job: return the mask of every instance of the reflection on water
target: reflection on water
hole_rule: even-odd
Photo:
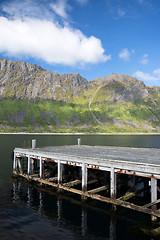
[[[40,232],[44,231],[44,226],[38,230],[36,225],[41,226],[45,220],[45,224],[47,224],[47,234],[50,240],[54,231],[54,239],[107,239],[111,240],[124,239],[151,239],[147,237],[139,235],[139,233],[134,233],[133,232],[131,236],[128,230],[133,228],[132,224],[135,224],[134,213],[133,216],[133,223],[131,218],[130,221],[132,222],[126,227],[125,225],[129,220],[125,212],[125,218],[111,212],[111,208],[107,206],[106,207],[98,206],[94,203],[89,202],[85,204],[78,199],[74,199],[67,196],[57,195],[57,194],[45,189],[38,189],[31,186],[27,183],[22,182],[14,179],[13,183],[12,200],[15,205],[23,207],[22,211],[21,216],[17,216],[15,223],[16,228],[23,229],[24,232],[32,223],[32,235],[33,239],[45,239],[43,233],[41,236]],[[16,234],[16,239],[20,239],[19,230]],[[122,227],[122,221],[124,225],[122,229]],[[121,221],[121,226],[118,225]],[[138,218],[136,221],[138,224]]]
[[[61,228],[65,231],[71,231],[75,230],[76,234],[73,238],[72,234],[68,239],[80,239],[80,238],[87,239],[94,239],[95,236],[97,240],[98,239],[106,239],[106,237],[112,240],[116,240],[116,219],[115,215],[111,216],[110,223],[108,219],[110,217],[106,215],[106,218],[109,232],[106,232],[107,235],[103,237],[97,235],[105,234],[95,232],[96,235],[94,235],[89,231],[87,223],[88,222],[87,213],[88,210],[86,206],[77,200],[78,206],[72,204],[68,202],[67,205],[64,199],[59,196],[53,195],[55,197],[48,195],[46,200],[46,193],[41,192],[38,190],[31,187],[23,182],[13,180],[13,190],[12,195],[13,203],[23,206],[27,213],[27,209],[31,209],[35,211],[36,215],[43,219],[47,217],[48,220],[54,227]],[[27,225],[31,223],[35,225],[34,218],[29,220],[26,213],[26,222],[23,220]],[[71,205],[76,211],[73,212],[72,208],[69,208]],[[37,236],[34,236],[34,239],[38,239]],[[96,222],[96,218],[92,223]],[[78,212],[76,208],[76,207],[78,207]],[[19,224],[23,224],[20,221]],[[23,227],[19,225],[19,228]],[[63,229],[65,225],[65,230]],[[64,239],[67,239],[66,236]],[[98,225],[98,221],[96,224]],[[41,229],[38,230],[41,231]]]
[[[14,147],[22,147],[24,140],[27,142],[36,137],[38,146],[77,144],[77,138],[81,137],[82,141],[82,144],[97,145],[141,147],[151,147],[160,148],[160,136],[96,136],[92,135],[80,136],[73,136],[69,135],[61,136],[41,136],[19,135],[0,135],[1,146],[0,147],[0,234],[0,240],[23,240],[48,240],[52,239],[56,240],[61,239],[69,240],[72,239],[76,240],[80,239],[117,240],[150,240],[155,238],[148,237],[143,234],[138,232],[136,227],[150,220],[149,216],[122,208],[115,212],[112,211],[111,205],[89,200],[84,205],[78,197],[68,194],[57,195],[57,194],[45,188],[39,188],[24,181],[12,180],[11,176],[12,168],[11,153]]]

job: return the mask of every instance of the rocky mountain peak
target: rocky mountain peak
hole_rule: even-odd
[[[26,97],[30,99],[41,98],[46,99],[59,100],[63,100],[65,101],[80,93],[87,88],[88,81],[79,74],[64,74],[60,75],[44,69],[34,64],[26,63],[22,61],[13,61],[5,59],[0,59],[0,97],[14,97],[22,99]]]
[[[7,71],[18,70],[24,72],[34,72],[40,70],[42,71],[43,69],[39,66],[35,64],[25,63],[27,62],[21,61],[14,61],[0,58],[0,70],[5,72]]]

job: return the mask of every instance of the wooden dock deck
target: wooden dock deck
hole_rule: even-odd
[[[15,148],[14,153],[13,173],[17,176],[21,176],[27,179],[32,180],[38,183],[43,184],[62,190],[68,191],[82,196],[82,199],[90,198],[117,205],[152,215],[152,220],[160,216],[160,212],[158,209],[158,204],[160,201],[158,198],[158,185],[160,177],[160,149],[148,149],[117,147],[105,147],[97,146],[75,145],[73,146],[55,146],[40,148],[35,148],[35,146],[31,149]],[[149,188],[150,196],[150,202],[139,206],[129,201],[129,200],[145,190]],[[119,176],[125,176],[130,176],[125,184],[130,186],[131,191],[120,196],[121,191],[117,192],[121,183]],[[137,177],[142,177],[147,182],[142,189],[135,189]],[[96,194],[98,193],[105,193],[103,194]],[[102,176],[104,181],[102,182]]]

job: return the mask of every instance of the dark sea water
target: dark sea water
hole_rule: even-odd
[[[126,240],[151,240],[155,238],[144,235],[144,234],[138,231],[139,227],[143,226],[150,221],[150,216],[122,208],[119,208],[117,212],[112,211],[111,205],[107,204],[103,204],[95,201],[88,201],[84,205],[77,196],[67,194],[63,195],[58,195],[52,191],[44,188],[39,188],[26,182],[12,179],[12,164],[11,155],[13,148],[18,147],[29,146],[32,139],[37,139],[37,147],[56,145],[68,145],[77,144],[77,138],[81,137],[82,144],[95,145],[118,146],[160,148],[160,135],[148,135],[144,136],[140,135],[116,135],[112,136],[98,135],[50,135],[0,135],[0,240],[49,240],[51,239],[56,240],[61,239],[70,240],[87,239]]]

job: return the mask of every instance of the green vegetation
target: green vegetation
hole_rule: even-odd
[[[93,114],[98,118],[101,124],[97,123],[90,112],[88,106],[88,99],[82,95],[78,98],[76,97],[73,102],[56,101],[36,99],[35,101],[26,99],[21,100],[13,99],[5,99],[0,101],[0,132],[47,132],[66,133],[83,132],[94,133],[98,132],[103,133],[116,133],[120,132],[123,133],[158,132],[154,128],[160,126],[160,122],[158,118],[156,120],[157,109],[150,106],[144,101],[136,105],[132,102],[118,104],[106,104],[103,98],[100,104],[97,100],[92,102],[91,106]],[[145,127],[149,125],[149,118],[151,121],[152,127]],[[154,113],[154,119],[150,118]]]

